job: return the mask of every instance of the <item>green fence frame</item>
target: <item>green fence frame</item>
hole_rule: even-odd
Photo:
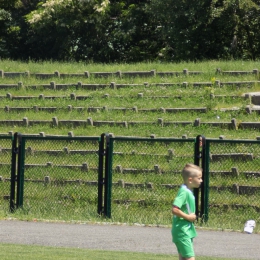
[[[107,217],[111,218],[112,188],[113,162],[114,142],[119,141],[135,141],[158,142],[185,142],[194,143],[194,164],[201,166],[203,169],[205,177],[204,176],[205,182],[204,180],[203,187],[205,191],[206,197],[200,197],[198,192],[195,192],[196,212],[200,213],[198,216],[204,220],[202,221],[207,221],[208,217],[208,186],[209,182],[208,169],[204,167],[209,163],[205,163],[202,159],[205,153],[206,143],[204,136],[199,135],[194,139],[187,139],[165,138],[157,138],[153,139],[149,138],[127,137],[108,137],[107,143],[108,149],[107,159],[108,161],[106,167],[106,179],[107,191],[105,199],[106,201],[106,207]],[[203,144],[200,150],[200,145],[199,141],[200,137],[203,137]],[[199,151],[203,155],[199,158],[198,156]]]
[[[45,137],[37,136],[27,136],[15,132],[13,144],[15,152],[13,153],[12,164],[15,165],[17,160],[17,174],[12,173],[11,191],[12,195],[10,201],[10,210],[12,211],[16,208],[23,207],[24,191],[24,182],[25,160],[26,140],[40,140],[44,141],[51,140],[63,140],[67,141],[80,140],[99,140],[99,159],[98,166],[99,164],[98,181],[98,201],[97,210],[98,214],[106,217],[111,218],[112,214],[111,209],[112,185],[113,163],[113,149],[115,141],[135,141],[158,142],[185,142],[194,143],[194,151],[196,150],[199,144],[197,140],[199,138],[193,139],[186,139],[164,138],[156,139],[146,138],[112,137],[108,134],[102,134],[101,137],[74,137],[52,136]],[[199,198],[198,193],[196,196],[196,201],[201,200],[200,205],[203,206],[205,198]],[[194,155],[194,163],[199,165],[201,164],[200,160],[202,157],[198,159]],[[16,205],[13,204],[14,199],[15,181],[16,183]],[[200,208],[201,215],[205,216],[206,213],[204,208]],[[18,154],[18,160],[15,158]]]
[[[98,197],[97,214],[110,218],[111,218],[113,214],[111,205],[112,201],[112,194],[113,190],[112,183],[113,172],[114,146],[115,142],[149,142],[153,143],[158,142],[163,142],[178,143],[185,142],[194,143],[194,163],[202,167],[203,169],[203,184],[201,190],[194,190],[196,201],[196,212],[200,219],[207,223],[209,219],[210,184],[211,148],[213,144],[233,144],[260,145],[260,140],[248,140],[208,139],[200,135],[195,138],[184,139],[168,138],[150,138],[128,137],[114,137],[106,133],[103,134],[99,137],[77,137],[55,136],[39,137],[41,136],[26,136],[16,132],[14,136],[0,136],[0,140],[5,139],[12,141],[12,151],[10,181],[10,209],[12,213],[16,208],[23,207],[24,189],[25,154],[27,140],[63,140],[68,141],[79,140],[94,140],[99,142],[99,147],[97,147],[99,157],[98,166],[98,173],[97,177],[98,183]],[[200,147],[200,138],[202,138],[202,144]]]
[[[14,139],[12,135],[0,135],[0,142],[5,140],[10,141],[10,174],[10,183],[12,183],[12,178],[14,179],[16,178],[15,173],[16,166],[16,162],[12,160],[13,154],[16,151],[12,149],[14,141]],[[13,204],[14,202],[13,198],[11,197],[14,192],[15,186],[10,185],[10,192],[8,196],[10,197],[9,204],[11,200]],[[8,146],[7,148],[9,149]],[[6,195],[8,194],[3,194]]]
[[[212,146],[215,144],[230,145],[237,144],[256,145],[256,146],[260,145],[260,140],[246,140],[228,139],[206,139],[205,152],[205,164],[206,178],[204,181],[205,187],[207,187],[207,189],[205,189],[204,202],[205,200],[205,221],[208,221],[209,217],[210,206],[209,203],[211,197],[210,190],[210,173],[211,161],[210,157]],[[244,218],[246,219],[249,217],[245,212],[245,214]],[[257,183],[257,178],[256,181]]]
[[[204,194],[202,195],[203,207],[204,211],[203,213],[202,220],[206,222],[208,221],[209,213],[209,168],[210,160],[209,153],[210,153],[209,144],[210,144],[207,139],[205,142],[204,153],[204,157],[203,174],[203,178]]]
[[[23,135],[19,133],[15,133],[13,137],[13,141],[12,150],[13,150],[12,157],[12,163],[11,177],[10,200],[10,210],[12,213],[15,209],[22,208],[24,203],[24,182],[25,162],[25,158],[26,142],[29,140],[54,141],[62,141],[62,140],[70,142],[71,141],[98,141],[100,147],[97,147],[98,153],[99,161],[97,161],[98,168],[98,172],[97,179],[98,181],[98,176],[102,181],[104,173],[103,161],[105,157],[105,154],[101,148],[105,145],[100,142],[105,138],[97,137],[76,137],[54,136],[49,136],[45,137],[39,136],[29,136]],[[102,191],[99,193],[101,197],[98,204],[97,209],[98,213],[101,213],[100,208],[104,208],[102,196],[104,196],[103,191],[103,187],[105,183],[101,182],[98,182],[98,190]],[[13,202],[16,201],[16,203]]]

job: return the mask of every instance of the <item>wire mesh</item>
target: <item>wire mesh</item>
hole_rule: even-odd
[[[64,138],[52,137],[37,138],[23,136],[25,141],[24,150],[24,185],[23,212],[37,218],[78,220],[91,219],[97,217],[98,189],[99,138],[84,137],[80,138]],[[112,203],[111,207],[112,221],[161,225],[171,223],[171,206],[178,189],[182,182],[181,171],[186,163],[194,162],[194,139],[175,139],[117,138],[109,138],[113,145],[111,160],[112,168]],[[213,227],[237,229],[244,225],[245,221],[249,219],[259,220],[260,207],[260,142],[247,140],[208,140],[210,153],[206,154],[209,167],[209,216],[207,225]],[[10,181],[12,146],[11,137],[0,137],[0,204],[1,209],[8,209],[10,196]]]
[[[27,138],[25,142],[24,180],[23,211],[38,218],[48,218],[78,220],[89,219],[97,215],[97,205],[98,155],[99,143],[98,138],[94,139],[83,138],[79,139],[60,139],[56,138],[49,139],[45,138],[39,139],[33,139]]]
[[[8,137],[0,136],[0,187],[0,206],[1,210],[6,210],[9,208],[10,194],[10,178],[11,166],[12,144],[11,137]]]
[[[189,140],[179,139],[178,141],[169,139],[148,139],[144,140],[132,139],[114,139],[113,148],[112,185],[112,206],[111,204],[112,218],[114,221],[135,223],[158,224],[167,224],[171,223],[171,205],[179,187],[182,183],[181,171],[186,163],[193,163],[194,159],[194,140]]]
[[[218,142],[210,141],[210,153],[209,157],[210,161],[209,168],[210,179],[209,186],[209,225],[221,228],[241,229],[247,219],[259,219],[260,205],[260,146],[258,141],[228,141],[222,140]]]

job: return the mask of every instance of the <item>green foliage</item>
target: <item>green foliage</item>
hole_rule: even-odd
[[[20,0],[4,0],[0,2],[0,8],[4,9],[9,10],[13,8],[14,8],[15,4]]]
[[[33,31],[30,39],[27,43],[30,45],[35,45],[38,47],[34,49],[33,57],[39,59],[50,59],[50,58],[63,60],[74,59],[78,60],[95,58],[95,57],[102,49],[103,37],[105,26],[103,19],[104,14],[108,4],[108,1],[85,1],[75,0],[57,1],[47,1],[44,3],[39,3],[37,9],[33,11],[26,16],[26,20],[31,27]],[[39,39],[41,39],[41,44],[39,44]]]
[[[158,0],[152,0],[151,9],[151,14],[155,15],[160,23],[162,36],[165,40],[165,44],[166,54],[164,55],[166,60],[196,60],[226,58],[243,58],[254,59],[259,58],[259,24],[259,1],[243,0],[245,1],[235,1],[231,0],[223,1],[196,1],[168,0],[164,1]]]
[[[12,21],[11,15],[9,11],[7,11],[4,9],[0,9],[0,56],[3,57],[7,57],[9,53],[7,46],[8,35],[7,31]]]
[[[229,42],[229,53],[232,58],[239,58],[254,59],[259,58],[259,47],[258,40],[260,35],[259,32],[259,13],[260,15],[259,1],[255,0],[242,0],[238,1],[232,0],[223,1],[223,5],[217,4],[218,13],[213,21],[213,23],[221,29],[222,32],[226,26],[226,36],[228,36]]]
[[[28,48],[25,44],[28,34],[28,28],[25,24],[23,16],[31,10],[34,9],[38,0],[29,0],[25,1],[15,0],[1,1],[0,6],[0,54],[1,58],[6,58],[21,59],[28,56]]]
[[[122,0],[118,1],[114,0],[67,0],[63,1],[57,0],[29,0],[25,1],[14,0],[0,2],[0,56],[5,58],[43,60],[47,59],[104,62],[131,62],[156,60],[161,61],[171,61],[217,59],[235,59],[239,58],[257,60],[260,55],[260,20],[259,0],[216,0],[212,1],[162,0],[128,1]]]
[[[150,1],[122,1],[118,3],[118,1],[111,1],[111,6],[108,14],[113,18],[111,23],[109,25],[109,40],[111,51],[114,55],[111,60],[118,61],[123,61],[134,62],[148,60],[155,60],[157,50],[162,40],[158,37],[156,29],[157,23],[147,11],[147,7]]]
[[[40,3],[37,8],[26,16],[27,21],[34,32],[30,40],[29,45],[38,42],[41,38],[41,43],[35,51],[34,57],[44,59],[48,58],[72,60],[92,60],[104,62],[117,61],[139,61],[152,59],[158,42],[154,30],[154,26],[150,18],[145,11],[146,1],[138,3],[121,1],[76,1],[48,1],[45,3]]]

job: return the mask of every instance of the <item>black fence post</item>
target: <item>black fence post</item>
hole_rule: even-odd
[[[208,221],[209,205],[209,171],[210,153],[210,142],[206,142],[204,149],[203,160],[203,178],[204,186],[203,184],[204,189],[203,200],[203,214],[202,219],[205,223],[206,222]]]
[[[16,207],[18,208],[23,206],[23,202],[24,186],[24,170],[25,152],[25,141],[22,137],[22,133],[18,133],[17,137],[18,143],[18,156],[17,175],[17,190],[16,203]]]
[[[112,169],[113,149],[113,141],[111,141],[111,139],[109,135],[106,135],[106,148],[105,167],[105,178],[104,205],[104,216],[110,218],[111,218],[111,202],[112,184]]]
[[[206,141],[205,137],[202,135],[198,135],[196,138],[195,143],[194,160],[194,164],[200,166],[203,170],[203,174],[205,171],[205,154],[206,148],[205,150]],[[202,218],[204,213],[204,197],[205,189],[204,180],[204,176],[202,176],[203,182],[200,189],[198,188],[194,189],[195,202],[196,210],[196,215],[200,218]],[[200,195],[200,191],[201,189],[201,193]]]
[[[99,158],[98,177],[98,208],[97,210],[99,215],[105,214],[104,213],[104,202],[103,191],[103,187],[105,182],[104,177],[104,158],[106,154],[106,151],[104,147],[105,138],[106,134],[104,133],[103,133],[100,138],[99,147]]]
[[[17,179],[17,172],[16,174],[17,166],[17,162],[18,146],[17,148],[18,133],[16,132],[13,137],[12,142],[12,148],[11,165],[11,169],[10,186],[10,210],[12,213],[15,209],[15,186]]]
[[[112,184],[111,169],[110,170],[112,157],[110,150],[110,138],[109,134],[105,133],[101,134],[101,138],[99,146],[99,160],[98,181],[98,214],[110,218],[111,216],[111,188]],[[104,166],[104,162],[105,160],[105,164]]]

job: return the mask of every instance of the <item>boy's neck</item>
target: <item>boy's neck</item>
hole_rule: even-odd
[[[184,184],[188,189],[192,191],[193,189],[193,188],[189,182],[184,182]]]

